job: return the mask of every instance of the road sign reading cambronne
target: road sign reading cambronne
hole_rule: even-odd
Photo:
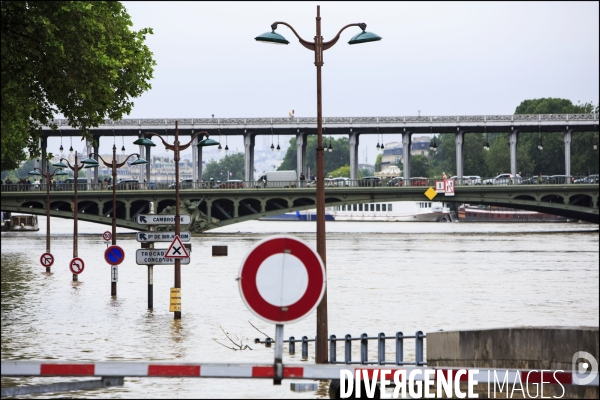
[[[175,232],[137,232],[136,237],[137,242],[172,242],[175,237]],[[189,242],[191,239],[191,232],[180,232],[180,240],[183,242]]]
[[[326,279],[325,270],[320,256],[301,240],[290,236],[274,236],[260,241],[249,253],[245,258],[239,272],[239,288],[242,299],[254,314],[265,321],[280,324],[298,321],[312,311],[320,302],[324,293],[326,285]]]
[[[175,215],[148,214],[139,214],[136,219],[138,224],[147,225],[170,225],[175,224]],[[188,214],[180,215],[180,223],[186,225],[191,224],[191,216]]]

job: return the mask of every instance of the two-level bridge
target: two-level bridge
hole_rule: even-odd
[[[565,153],[564,174],[571,177],[571,155],[570,148],[572,133],[598,131],[599,114],[534,114],[530,115],[478,115],[456,116],[342,117],[325,117],[323,120],[327,135],[348,135],[350,147],[350,179],[358,179],[358,148],[360,135],[396,134],[402,137],[403,149],[404,179],[410,179],[411,134],[451,134],[455,136],[457,177],[463,178],[463,151],[464,135],[470,133],[510,132],[510,172],[517,175],[517,146],[520,132],[538,132],[542,135],[549,132],[563,132]],[[145,132],[155,132],[161,135],[174,135],[177,120],[180,136],[192,135],[196,132],[205,131],[212,136],[243,136],[245,157],[245,181],[253,181],[255,136],[260,135],[296,135],[297,173],[306,172],[306,152],[307,136],[317,134],[317,118],[205,118],[125,119],[118,121],[107,120],[96,128],[90,129],[95,142],[91,152],[98,154],[100,140],[105,138],[112,141],[114,136],[143,137]],[[42,167],[45,172],[47,137],[70,136],[80,136],[82,132],[68,125],[67,119],[55,120],[59,129],[54,131],[47,127],[43,128],[42,143]],[[202,150],[192,145],[192,159],[194,166],[194,181],[202,181]],[[140,169],[140,175],[150,182],[150,163]],[[140,147],[139,153],[147,160],[151,160],[150,148]],[[97,182],[98,172],[96,167],[93,182]]]
[[[298,210],[314,209],[316,205],[316,188],[267,188],[247,187],[239,189],[180,189],[181,212],[192,214],[192,224],[187,229],[197,233],[217,227]],[[598,205],[599,184],[570,184],[559,185],[456,186],[454,196],[437,195],[434,201],[494,205],[543,212],[598,224],[599,220]],[[424,194],[428,186],[390,187],[362,187],[353,185],[346,187],[329,187],[325,189],[326,206],[391,201],[430,201]],[[144,188],[135,190],[119,190],[117,198],[117,226],[145,231],[145,227],[134,222],[137,215],[149,212],[149,203],[154,201],[157,213],[174,213],[175,190],[153,190]],[[86,190],[79,190],[77,200],[79,213],[78,219],[109,225],[112,221],[112,191],[106,190],[100,186],[92,185]],[[1,191],[1,210],[44,215],[46,211],[46,193],[43,185],[41,191]],[[65,218],[73,218],[74,191],[51,191],[51,216]]]

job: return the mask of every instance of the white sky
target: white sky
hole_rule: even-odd
[[[276,46],[255,42],[254,37],[269,30],[274,21],[288,21],[304,39],[314,41],[316,5],[321,4],[322,32],[325,41],[332,39],[341,27],[349,23],[366,22],[367,30],[382,36],[382,41],[350,46],[346,42],[361,29],[353,27],[343,32],[337,44],[325,52],[322,79],[324,116],[393,116],[420,115],[463,115],[512,114],[522,100],[546,97],[555,97],[597,104],[599,97],[599,2],[233,2],[126,2],[135,30],[151,26],[155,34],[148,36],[147,43],[157,62],[151,89],[136,100],[130,118],[152,118],[251,117],[283,117],[294,109],[297,117],[316,117],[316,72],[313,53],[300,45],[291,30],[281,24],[276,30],[291,42],[286,46]],[[361,163],[367,148],[369,162],[375,162],[377,137],[361,136],[359,153]],[[242,139],[231,138],[228,147],[243,151]],[[105,140],[101,145],[101,153],[110,152],[112,141]],[[400,136],[386,135],[384,142],[400,141]],[[281,137],[282,144],[290,138]]]

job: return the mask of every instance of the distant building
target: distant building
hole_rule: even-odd
[[[381,171],[385,170],[389,166],[396,165],[403,160],[403,144],[400,142],[391,142],[385,144],[383,154],[381,160]],[[411,142],[411,155],[422,155],[429,156],[429,145],[431,138],[427,136],[413,136]]]

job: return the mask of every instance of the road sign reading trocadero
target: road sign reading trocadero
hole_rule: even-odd
[[[279,324],[288,323],[300,320],[313,310],[320,302],[325,291],[326,283],[326,276],[324,266],[319,255],[301,240],[290,236],[273,236],[260,241],[249,253],[245,258],[240,269],[238,282],[241,297],[251,311],[258,317],[268,322]]]

